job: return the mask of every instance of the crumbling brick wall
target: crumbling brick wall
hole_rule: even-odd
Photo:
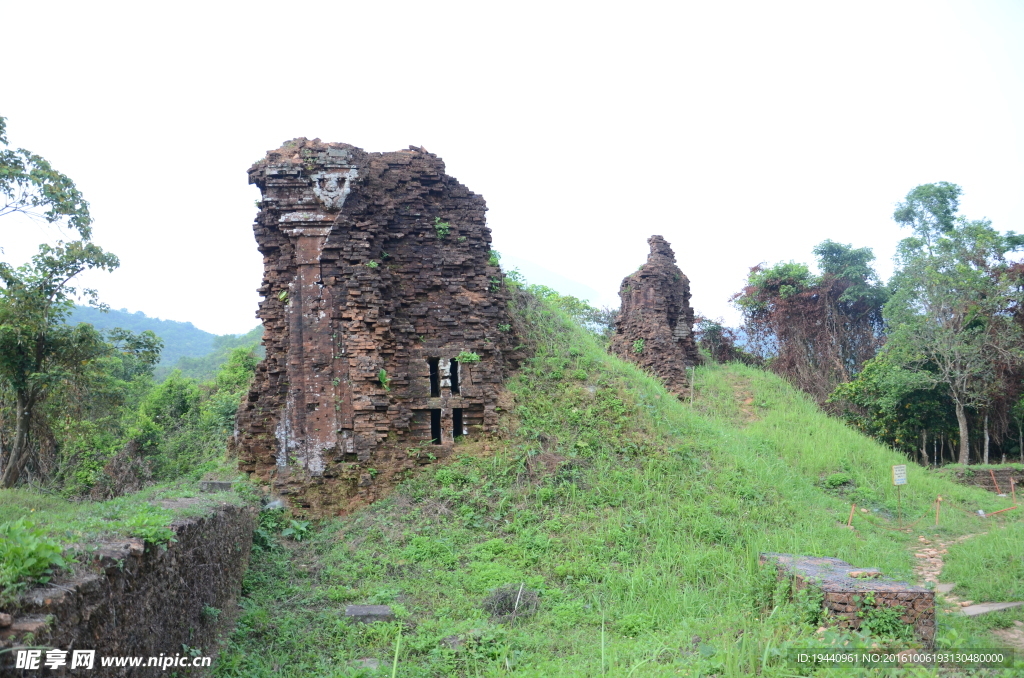
[[[865,614],[876,608],[896,608],[900,610],[902,623],[912,627],[915,636],[930,646],[934,643],[935,633],[934,591],[885,578],[876,570],[855,568],[847,562],[834,558],[800,556],[776,553],[760,553],[760,564],[776,567],[779,578],[791,578],[796,590],[812,587],[819,589],[823,595],[823,608],[829,624],[844,629],[860,630]]]
[[[368,153],[350,145],[299,138],[270,153],[249,170],[250,182],[259,186],[263,196],[253,230],[265,265],[259,314],[264,324],[265,360],[259,365],[254,385],[240,408],[234,445],[243,469],[271,483],[296,506],[332,514],[375,499],[382,489],[418,463],[448,454],[456,436],[494,432],[497,423],[496,402],[506,369],[505,353],[511,328],[505,291],[485,221],[486,201],[446,174],[443,160],[419,147],[391,153]]]
[[[622,358],[635,363],[659,376],[671,392],[681,395],[688,383],[686,368],[699,364],[700,358],[693,335],[694,312],[689,303],[690,295],[688,279],[676,265],[674,252],[662,236],[655,235],[648,239],[650,253],[646,263],[637,271],[624,279],[619,290],[621,304],[612,345],[613,352]]]
[[[101,657],[153,657],[186,653],[183,647],[196,648],[202,656],[216,656],[220,636],[230,627],[248,564],[257,517],[254,509],[225,503],[200,516],[180,519],[171,524],[176,540],[160,547],[134,538],[99,545],[95,551],[87,549],[73,577],[58,580],[22,594],[1,610],[13,617],[9,626],[0,621],[0,676],[65,676],[144,677],[167,676],[175,673],[158,667],[124,668],[101,667]],[[67,651],[65,665],[59,669],[17,670],[15,647],[49,647]],[[95,650],[94,668],[70,670],[71,650]],[[204,676],[207,672],[189,668],[187,675]],[[189,504],[194,500],[182,499],[177,504]]]
[[[952,477],[957,483],[974,486],[1007,495],[1011,495],[1011,478],[1014,482],[1018,493],[1020,492],[1021,484],[1024,480],[1024,471],[1020,465],[1006,465],[1008,466],[974,468],[970,467],[956,469]]]

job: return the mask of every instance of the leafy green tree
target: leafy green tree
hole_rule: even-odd
[[[883,350],[879,355],[867,362],[853,380],[839,385],[829,399],[845,420],[859,430],[911,455],[919,451],[922,464],[927,464],[930,456],[927,449],[929,431],[934,445],[937,435],[956,431],[956,422],[951,415],[951,404],[947,395],[929,379],[914,371],[907,370],[888,361],[888,354]]]
[[[0,202],[0,216],[19,213],[51,223],[64,222],[86,239],[91,237],[91,218],[87,203],[71,179],[56,170],[43,158],[25,149],[9,149],[6,134],[6,119],[0,116]]]
[[[1024,238],[1012,232],[1003,235],[994,230],[988,220],[969,220],[956,214],[960,187],[943,182],[916,187],[896,209],[894,220],[913,229],[914,235],[901,241],[897,255],[899,268],[893,280],[894,293],[883,309],[889,333],[885,349],[888,362],[916,375],[924,384],[943,387],[954,405],[960,440],[959,463],[969,462],[968,408],[986,409],[997,395],[1003,374],[1022,364],[1020,325],[1012,317],[1024,300],[1015,272],[1005,255],[1024,246]]]
[[[117,257],[86,241],[74,241],[53,246],[44,244],[29,264],[16,268],[0,262],[0,386],[11,391],[14,402],[14,433],[0,458],[0,486],[9,487],[17,482],[31,453],[31,424],[36,411],[60,385],[80,379],[87,373],[92,363],[110,350],[100,333],[89,325],[67,326],[64,320],[78,291],[72,284],[74,278],[87,269],[113,270],[119,263]],[[84,296],[95,303],[95,290],[81,290]]]

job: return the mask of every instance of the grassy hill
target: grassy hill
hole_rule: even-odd
[[[819,630],[818,605],[811,597],[790,598],[757,563],[762,550],[837,557],[912,582],[918,535],[949,537],[1003,528],[1019,536],[1022,516],[1012,511],[983,522],[975,511],[1005,508],[1007,501],[985,491],[955,485],[912,464],[902,499],[903,529],[898,523],[889,467],[908,460],[821,413],[809,399],[772,374],[735,364],[699,368],[692,406],[669,395],[656,379],[605,353],[599,341],[542,301],[521,294],[516,311],[535,356],[506,384],[516,403],[505,415],[502,440],[461,442],[454,461],[407,480],[386,500],[353,514],[311,526],[265,510],[236,631],[213,671],[218,677],[390,676],[397,648],[397,676],[551,676],[806,675],[785,656],[790,649],[876,641]],[[1014,564],[1024,559],[1022,541],[1001,539],[1002,531],[979,536],[989,567],[977,571],[964,547],[949,553],[977,590],[1013,591]],[[992,647],[989,627],[1010,625],[1024,616],[1019,610],[976,619],[941,614],[937,645],[944,648]],[[352,625],[342,618],[346,604],[390,604],[400,619],[389,624]],[[513,599],[531,613],[502,624],[499,613],[511,611]],[[851,501],[869,511],[856,513],[853,531],[845,528]],[[942,526],[934,528],[934,500],[944,496]],[[364,657],[381,660],[379,673],[357,663]],[[278,536],[286,522],[301,540]]]

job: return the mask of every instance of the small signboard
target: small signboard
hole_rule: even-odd
[[[907,483],[907,465],[892,465],[893,484],[897,486],[906,485]]]

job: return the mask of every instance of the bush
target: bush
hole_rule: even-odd
[[[36,528],[32,522],[23,518],[16,521],[0,524],[0,592],[6,594],[24,584],[27,579],[46,583],[54,567],[65,567],[61,546],[55,541],[46,537],[44,531]]]
[[[827,477],[825,481],[825,486],[828,488],[833,489],[853,483],[852,477],[846,473],[834,473]]]

